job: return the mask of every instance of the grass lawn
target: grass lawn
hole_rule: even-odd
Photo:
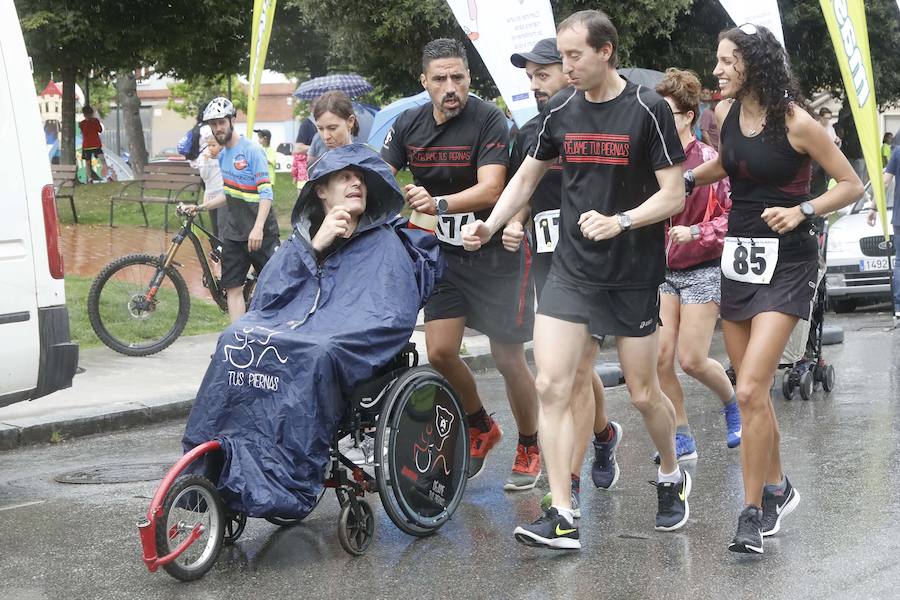
[[[65,280],[66,299],[69,314],[71,338],[80,344],[81,348],[88,348],[102,345],[101,341],[96,336],[90,324],[87,311],[87,296],[92,282],[91,278],[66,275]],[[188,322],[182,335],[195,335],[222,331],[229,323],[228,317],[209,299],[192,297]]]
[[[75,189],[75,204],[80,223],[89,224],[109,224],[109,197],[118,194],[126,182],[114,182],[101,184],[77,185]],[[275,202],[274,206],[283,239],[290,234],[290,216],[298,194],[290,173],[277,173],[274,188]],[[143,226],[144,223],[139,204],[135,202],[117,202],[114,206],[114,225],[124,225]],[[165,212],[163,205],[145,204],[150,227],[163,229]],[[74,223],[68,199],[64,199],[57,203],[60,223],[69,224]],[[401,187],[412,181],[410,173],[405,169],[398,174],[398,181]],[[172,207],[169,208],[169,227],[177,229],[179,223]]]

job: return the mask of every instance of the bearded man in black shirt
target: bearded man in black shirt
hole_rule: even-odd
[[[534,330],[538,393],[541,401],[541,443],[550,484],[553,505],[534,523],[516,528],[514,537],[523,544],[556,548],[581,548],[578,528],[574,525],[569,471],[575,444],[575,422],[582,417],[572,395],[591,375],[597,336],[615,335],[619,357],[633,405],[642,413],[647,429],[662,459],[657,476],[658,509],[655,528],[664,532],[678,529],[687,522],[691,476],[677,465],[674,444],[675,420],[672,403],[662,392],[656,375],[659,307],[658,288],[664,273],[664,231],[662,221],[683,209],[684,185],[680,164],[685,159],[669,105],[653,91],[628,82],[616,73],[618,34],[607,16],[599,10],[577,12],[558,25],[557,41],[565,73],[573,87],[552,97],[535,148],[505,189],[487,221],[466,225],[463,234],[464,248],[476,250],[526,204],[544,173],[559,158],[563,165],[563,187],[559,236],[548,280],[542,291]]]
[[[464,46],[456,40],[440,39],[428,43],[423,50],[421,83],[431,96],[431,102],[401,114],[388,134],[380,154],[395,172],[408,166],[416,183],[405,186],[406,203],[415,211],[437,217],[436,232],[448,268],[425,307],[426,344],[429,362],[446,378],[460,396],[468,419],[470,443],[469,478],[482,472],[487,454],[503,436],[498,424],[485,412],[471,371],[460,358],[459,353],[466,325],[489,336],[493,359],[505,381],[507,393],[520,435],[513,469],[503,488],[510,490],[532,489],[541,473],[540,455],[537,446],[538,406],[534,380],[526,362],[523,343],[531,338],[534,315],[526,249],[511,253],[503,249],[499,234],[476,253],[467,253],[462,249],[461,227],[488,215],[503,188],[508,160],[508,126],[499,108],[469,95],[470,75]]]

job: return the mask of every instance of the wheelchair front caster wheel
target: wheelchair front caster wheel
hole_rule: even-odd
[[[361,499],[357,501],[345,503],[341,511],[338,527],[338,535],[341,545],[349,554],[357,556],[362,554],[366,551],[374,536],[375,522],[371,507],[365,500]]]
[[[814,377],[812,371],[806,370],[800,377],[799,388],[800,396],[804,401],[809,400],[812,396],[814,388]]]
[[[228,513],[223,538],[223,542],[225,546],[229,546],[235,543],[242,534],[245,528],[247,520],[246,514],[240,513]]]

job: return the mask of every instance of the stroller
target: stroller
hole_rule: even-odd
[[[799,321],[793,332],[785,349],[779,368],[785,369],[782,379],[782,393],[786,400],[792,400],[794,390],[798,390],[802,400],[809,400],[818,384],[827,393],[832,391],[836,384],[836,376],[834,367],[826,362],[822,354],[824,318],[826,299],[825,267],[828,231],[828,222],[824,217],[818,217],[813,223],[819,233],[819,264],[818,281],[809,321]]]

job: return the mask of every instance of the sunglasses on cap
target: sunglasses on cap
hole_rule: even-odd
[[[758,30],[757,26],[751,23],[746,23],[739,26],[738,29],[742,32],[748,35],[758,35]]]

